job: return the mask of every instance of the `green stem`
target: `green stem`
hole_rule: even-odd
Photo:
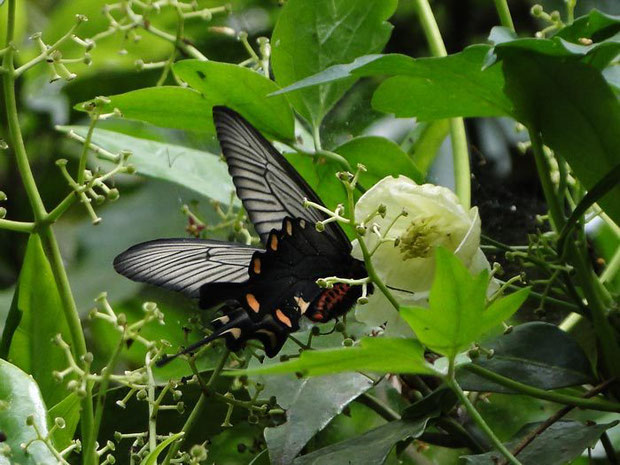
[[[69,327],[74,352],[78,360],[87,353],[86,344],[79,317],[64,267],[56,239],[50,226],[44,223],[47,213],[37,188],[30,166],[19,124],[15,91],[15,70],[13,56],[15,51],[12,45],[3,58],[3,67],[7,71],[3,76],[3,91],[10,137],[16,159],[17,166],[24,185],[25,190],[32,208],[36,226],[40,228],[40,234],[53,272],[56,285],[60,295],[64,315]],[[81,401],[82,412],[80,421],[82,434],[82,441],[86,444],[90,443],[93,425],[92,387],[87,383],[87,394]],[[13,40],[15,27],[16,0],[8,0],[7,30],[6,45],[10,46]],[[95,451],[84,450],[85,464],[90,465],[96,457]]]
[[[538,388],[516,381],[475,364],[469,364],[464,366],[468,371],[516,391],[533,397],[558,403],[587,409],[620,413],[620,403],[612,402],[603,399],[595,398],[583,398]]]
[[[31,222],[27,222],[15,221],[4,219],[0,219],[0,229],[3,229],[17,232],[30,233],[34,232],[35,227],[35,223]]]
[[[94,130],[101,110],[97,106],[90,115],[90,122],[89,126],[80,157],[77,175],[77,184],[81,186],[84,182],[86,166],[88,158],[88,154]]]
[[[447,382],[448,386],[453,390],[467,410],[472,419],[489,438],[498,451],[500,451],[508,461],[510,463],[514,465],[522,465],[503,444],[488,425],[463,391],[457,382],[453,379],[448,379]]]
[[[94,443],[98,435],[105,407],[105,402],[111,374],[112,374],[116,366],[121,352],[124,346],[125,340],[125,329],[123,329],[123,333],[119,341],[106,366],[102,372],[99,388],[96,400],[96,407],[94,417],[94,423],[92,433],[90,440],[92,444],[87,445],[86,450],[92,450],[96,447]]]
[[[372,281],[383,293],[394,308],[398,311],[401,309],[399,303],[380,278],[377,273],[372,262],[372,257],[365,242],[358,232],[357,232],[355,220],[355,208],[353,194],[353,190],[350,185],[346,185],[348,204],[349,219],[351,223],[354,234],[360,246],[363,256],[367,273]]]
[[[40,228],[40,235],[48,256],[58,291],[61,299],[64,316],[67,322],[74,352],[78,361],[87,353],[86,343],[79,316],[56,239],[50,225],[44,223]],[[86,383],[86,395],[81,401],[81,414],[80,421],[83,445],[92,443],[93,447],[90,451],[85,448],[83,453],[85,465],[96,463],[96,456],[94,448],[94,441],[90,441],[93,430],[93,420],[92,387],[91,383]]]
[[[499,16],[501,25],[509,29],[514,32],[515,30],[514,24],[512,19],[508,5],[506,0],[494,0],[495,6]]]
[[[208,402],[208,394],[209,389],[215,381],[224,367],[230,353],[230,351],[226,350],[225,351],[220,359],[211,376],[205,385],[200,397],[198,401],[195,405],[182,428],[182,430],[185,434],[176,442],[170,448],[164,460],[163,465],[169,465],[172,458],[173,459],[183,444],[190,431],[193,430],[201,416]],[[202,387],[202,379],[198,373],[197,376]],[[195,365],[191,367],[194,369]]]
[[[600,297],[603,295],[598,287],[601,285],[586,258],[582,250],[571,241],[567,241],[566,248],[566,254],[575,269],[576,277],[587,300],[595,332],[601,348],[603,363],[608,377],[620,377],[620,347],[618,343],[617,335],[607,319],[605,304]],[[550,175],[550,169],[548,161],[544,153],[541,135],[532,129],[528,128],[537,169],[553,225],[556,231],[562,231],[566,224],[561,203],[555,194],[555,190]]]
[[[620,269],[620,248],[617,249],[612,258],[607,265],[600,277],[600,282],[603,283],[613,280],[617,274]]]
[[[373,410],[374,411],[388,422],[393,421],[400,420],[401,416],[387,405],[377,398],[367,393],[363,393],[355,400],[358,402]]]
[[[45,223],[51,224],[58,220],[62,215],[77,199],[77,195],[75,191],[73,191],[67,195],[53,210],[49,212],[45,218]]]
[[[463,118],[454,118],[450,120],[450,131],[454,163],[455,181],[455,191],[460,201],[464,208],[469,209],[471,204],[471,178],[470,165],[467,141]],[[431,8],[427,0],[414,0],[414,4],[419,16],[420,21],[428,43],[432,56],[437,57],[442,57],[448,55],[436,21]]]

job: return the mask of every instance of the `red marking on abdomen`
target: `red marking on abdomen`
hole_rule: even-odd
[[[311,319],[318,321],[328,320],[333,312],[333,309],[343,302],[352,286],[344,283],[336,283],[333,287],[325,290],[318,298],[314,307],[316,311],[311,315]]]

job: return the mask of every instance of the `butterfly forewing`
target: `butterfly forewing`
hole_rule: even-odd
[[[238,195],[263,243],[265,244],[271,230],[280,228],[285,217],[302,218],[313,224],[326,218],[323,214],[314,208],[304,208],[303,203],[304,198],[321,205],[321,200],[289,163],[259,132],[237,113],[225,107],[216,106],[212,111],[219,141]],[[350,244],[345,234],[337,223],[326,224],[325,237],[336,240],[339,247],[350,251]]]

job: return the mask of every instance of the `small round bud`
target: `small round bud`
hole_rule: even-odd
[[[321,222],[320,221],[315,224],[315,228],[317,232],[324,232],[325,228],[325,225]]]
[[[136,171],[135,165],[129,164],[125,166],[125,172],[128,174],[134,174]]]
[[[135,59],[134,65],[138,71],[140,71],[144,69],[144,64],[145,64],[143,60],[141,59],[137,59],[136,61]]]
[[[120,191],[116,188],[112,188],[107,192],[106,196],[109,201],[114,201],[118,199],[120,195],[119,192]]]
[[[387,210],[387,209],[386,205],[382,204],[380,204],[377,210],[378,214],[383,218],[385,218]]]
[[[86,22],[88,21],[88,17],[82,14],[77,14],[75,17],[76,21],[78,24],[81,23]]]
[[[88,352],[81,357],[84,362],[88,364],[92,364],[94,357],[92,353],[90,352]]]
[[[181,398],[183,394],[182,391],[178,390],[173,390],[172,392],[173,400],[177,401]]]
[[[551,20],[556,21],[556,22],[561,20],[561,16],[559,11],[555,10],[550,13]]]
[[[154,312],[157,308],[157,304],[149,301],[150,302],[145,302],[143,305],[143,310],[148,313],[150,313]]]
[[[480,352],[478,348],[475,348],[468,351],[468,355],[470,359],[474,360],[478,358],[480,354]]]
[[[114,439],[116,442],[120,442],[121,441],[123,437],[121,432],[117,431],[115,431],[114,434]]]
[[[356,228],[357,233],[361,236],[365,236],[365,235],[367,231],[367,227],[363,225],[357,225]]]
[[[96,205],[100,205],[103,204],[106,199],[106,197],[102,195],[99,194],[95,196],[94,199]]]
[[[370,300],[366,297],[361,297],[357,299],[357,304],[362,305],[364,305],[368,303],[369,301]]]
[[[251,424],[258,424],[259,420],[258,416],[254,415],[255,414],[250,414],[248,417],[248,423]]]
[[[32,415],[28,415],[26,419],[26,423],[29,427],[30,426],[34,425],[34,416]]]
[[[176,404],[176,409],[179,414],[183,414],[185,410],[185,407],[184,402],[181,401]]]
[[[120,326],[125,326],[127,323],[127,318],[125,314],[126,313],[119,313],[117,316],[117,324]]]
[[[486,357],[488,359],[494,358],[493,357],[495,353],[494,349],[491,349],[487,352]]]
[[[61,417],[57,417],[54,419],[54,423],[59,429],[63,429],[66,427],[66,423],[64,419]]]
[[[326,280],[323,278],[319,278],[316,282],[319,287],[323,288],[327,288],[328,286],[327,280]]]
[[[513,330],[515,328],[511,325],[508,325],[504,330],[503,334],[506,335],[510,334]]]
[[[93,308],[89,311],[88,316],[89,319],[95,319],[98,313],[98,312],[97,308]]]
[[[74,380],[70,380],[67,384],[67,389],[71,391],[76,391],[79,386],[79,385],[78,381]]]
[[[67,159],[61,159],[63,158],[56,160],[55,164],[60,167],[63,167],[67,165],[68,161]]]
[[[107,455],[106,456],[106,460],[109,464],[114,465],[116,461],[115,457],[113,455],[109,454]]]
[[[144,389],[142,389],[138,391],[136,395],[137,400],[142,401],[146,399],[148,395],[147,396],[147,391]]]
[[[342,181],[351,181],[353,178],[353,174],[349,172],[345,171],[341,172],[336,173],[337,178]]]
[[[351,347],[353,344],[353,340],[351,338],[347,338],[343,340],[343,345],[346,347]]]
[[[83,59],[82,60],[85,65],[90,66],[92,63],[92,58],[90,54],[88,53],[86,53],[83,57]]]
[[[0,207],[0,219],[4,219],[6,216],[7,212],[6,208],[2,207]]]
[[[115,445],[112,441],[108,440],[106,443],[107,448],[110,450],[115,451]]]
[[[52,376],[55,381],[59,383],[62,382],[63,378],[63,374],[58,371],[54,370],[52,373]]]
[[[317,326],[313,326],[311,330],[311,334],[314,336],[316,336],[320,335],[320,328]]]
[[[0,192],[0,201],[4,201],[7,200],[7,197],[5,192],[1,191]]]
[[[78,397],[78,398],[82,399],[86,397],[87,394],[86,389],[82,388],[78,388],[80,389],[77,389],[76,394]]]
[[[335,331],[338,332],[342,333],[343,332],[346,330],[346,325],[342,322],[338,321],[340,322],[337,322],[334,328]]]
[[[532,6],[531,10],[530,10],[532,15],[536,17],[540,16],[544,11],[542,5],[538,4],[536,4]]]
[[[191,447],[190,452],[191,457],[192,457],[198,461],[203,461],[207,459],[207,451],[205,447],[201,445],[195,445]]]
[[[240,31],[237,35],[237,39],[240,41],[244,41],[247,40],[248,35],[246,31]]]

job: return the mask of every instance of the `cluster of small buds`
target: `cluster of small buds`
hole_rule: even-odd
[[[46,44],[43,40],[41,32],[31,35],[30,39],[36,42],[39,49],[40,54],[32,60],[16,70],[18,74],[35,65],[44,60],[49,67],[50,77],[50,82],[61,80],[70,81],[76,78],[76,74],[70,71],[66,65],[78,63],[91,64],[92,60],[89,52],[94,48],[95,44],[91,39],[82,39],[74,34],[74,30],[81,24],[89,20],[85,15],[76,15],[76,21],[72,28],[54,44]],[[70,39],[84,49],[83,56],[75,58],[65,58],[60,50],[61,45]]]
[[[66,458],[71,452],[81,452],[81,444],[80,440],[73,440],[66,448],[61,451],[56,450],[52,440],[52,435],[58,430],[63,430],[66,426],[66,421],[61,417],[55,417],[52,425],[45,435],[43,435],[35,418],[34,415],[28,415],[25,421],[26,425],[33,428],[35,433],[35,437],[25,443],[20,444],[20,447],[27,453],[31,444],[38,441],[43,442],[57,461],[63,465],[69,465]],[[10,447],[4,451],[0,450],[0,455],[9,456],[11,455]]]
[[[562,20],[561,15],[559,11],[555,10],[549,13],[544,11],[543,5],[537,4],[532,6],[530,11],[533,17],[540,19],[549,25],[540,31],[536,32],[535,36],[538,38],[544,38],[548,34],[564,26],[564,22]]]
[[[7,211],[5,207],[0,207],[0,219],[4,219],[6,217]],[[1,191],[0,192],[0,202],[6,201],[7,199],[5,192]]]

